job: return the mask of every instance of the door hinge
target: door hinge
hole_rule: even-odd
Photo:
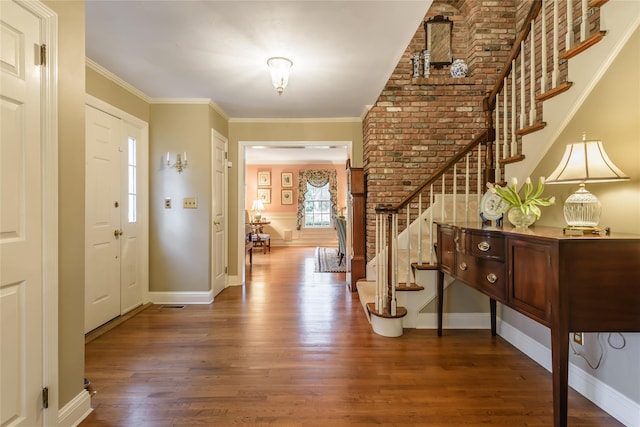
[[[48,387],[44,387],[42,390],[42,407],[43,409],[47,409],[49,405],[49,392]]]
[[[225,268],[224,273],[227,274],[228,272],[228,268],[226,265]]]
[[[36,49],[36,65],[46,66],[46,59],[47,51],[46,44],[39,45],[39,49]]]
[[[228,153],[227,152],[223,153],[225,154],[225,160],[229,159],[228,158]]]

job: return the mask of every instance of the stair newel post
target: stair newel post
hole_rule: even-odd
[[[396,316],[397,312],[396,292],[398,284],[398,268],[399,270],[398,259],[399,246],[398,237],[398,222],[399,216],[398,212],[394,212],[392,215],[393,230],[392,231],[393,240],[392,251],[392,264],[389,266],[392,271],[392,280],[390,288],[391,297],[390,312],[392,316]]]

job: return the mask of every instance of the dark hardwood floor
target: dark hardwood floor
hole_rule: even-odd
[[[434,330],[406,330],[402,338],[386,338],[373,334],[356,295],[346,290],[343,273],[314,273],[314,248],[272,248],[270,253],[255,252],[251,268],[247,263],[247,285],[225,289],[211,305],[188,305],[180,311],[152,306],[86,345],[86,375],[96,393],[92,400],[93,411],[80,426],[220,426],[243,425],[330,426],[552,426],[551,374],[500,338],[492,338],[488,330],[449,330],[439,339]],[[572,389],[569,394],[569,426],[618,426],[622,425]]]

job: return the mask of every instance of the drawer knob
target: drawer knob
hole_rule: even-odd
[[[460,269],[464,271],[468,269],[468,264],[467,266],[466,262],[461,262],[459,266]]]
[[[487,281],[492,284],[496,282],[498,278],[496,274],[492,273],[489,273],[486,277]]]
[[[490,250],[491,246],[488,242],[484,241],[481,241],[477,246],[479,250],[483,252],[488,252],[486,251]]]

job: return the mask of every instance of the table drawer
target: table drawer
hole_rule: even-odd
[[[468,254],[484,258],[502,261],[505,259],[505,241],[503,236],[489,232],[472,232],[464,229],[462,239],[463,251]]]
[[[497,300],[504,302],[506,298],[506,268],[503,262],[478,258],[467,254],[458,254],[455,276],[464,282]]]

